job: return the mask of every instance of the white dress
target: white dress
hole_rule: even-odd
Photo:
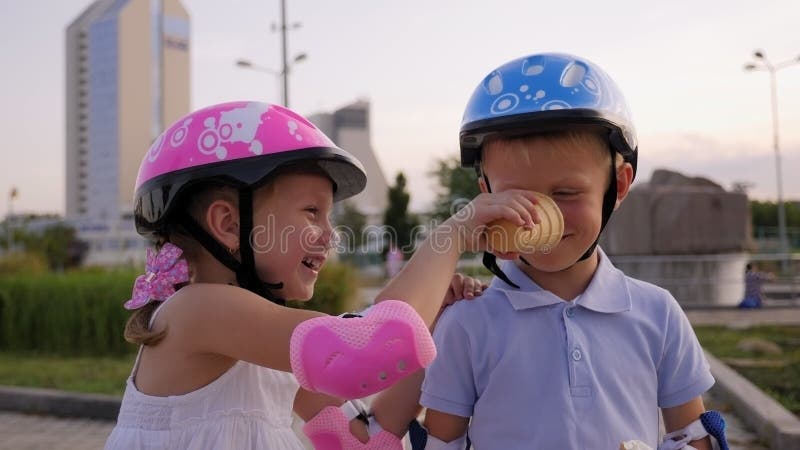
[[[106,443],[105,449],[170,450],[232,449],[243,450],[258,449],[303,450],[304,446],[292,429],[292,409],[295,395],[299,385],[292,374],[263,367],[243,361],[236,362],[229,370],[209,384],[188,394],[164,397],[153,396],[140,393],[133,382],[139,360],[138,355],[132,373],[128,380],[117,423]]]

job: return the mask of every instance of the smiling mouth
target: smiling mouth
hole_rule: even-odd
[[[311,270],[316,272],[320,270],[324,262],[320,259],[308,257],[307,257],[302,260],[302,264]]]

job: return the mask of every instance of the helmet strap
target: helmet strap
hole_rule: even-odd
[[[248,188],[239,191],[240,211],[240,251],[242,262],[238,261],[226,248],[215,239],[190,215],[183,211],[178,214],[178,220],[181,226],[221,263],[236,274],[238,286],[268,299],[279,305],[284,305],[286,301],[270,294],[270,289],[279,289],[283,287],[283,283],[267,283],[260,280],[256,273],[253,252],[249,237],[252,230],[252,191]],[[242,240],[241,236],[246,236],[246,241]]]
[[[253,193],[252,188],[248,187],[239,189],[240,229],[240,254],[242,262],[240,268],[236,272],[237,280],[240,286],[272,301],[277,304],[284,305],[285,300],[270,293],[271,289],[279,289],[283,287],[283,283],[270,283],[260,280],[256,271],[254,258],[254,254],[250,238],[253,228]]]
[[[501,280],[507,284],[517,289],[521,288],[509,279],[507,275],[501,270],[497,263],[495,254],[485,251],[483,253],[482,263],[484,267]],[[491,187],[487,176],[481,172],[478,164],[476,166],[479,176],[482,176],[488,192],[491,193]],[[527,261],[525,261],[526,265]]]
[[[613,212],[617,197],[617,189],[616,166],[615,162],[616,156],[616,152],[611,148],[611,168],[609,185],[604,195],[602,209],[601,227],[595,240],[585,253],[580,257],[576,263],[587,259],[592,255],[599,241],[600,237],[610,218]]]

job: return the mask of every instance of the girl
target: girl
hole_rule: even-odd
[[[137,231],[156,242],[160,252],[148,256],[147,273],[136,281],[133,297],[125,306],[135,310],[124,332],[127,340],[142,345],[127,385],[117,424],[105,448],[206,448],[299,449],[303,447],[290,428],[292,406],[304,420],[311,420],[328,407],[342,404],[338,398],[359,398],[384,389],[429,364],[436,353],[426,328],[435,318],[448,287],[460,252],[480,247],[480,226],[494,219],[505,218],[528,224],[532,221],[532,201],[524,193],[512,192],[474,202],[472,212],[446,222],[449,228],[434,234],[398,277],[386,286],[365,318],[328,317],[318,312],[283,308],[284,299],[308,300],[334,238],[329,218],[333,202],[355,195],[365,187],[366,177],[359,161],[339,148],[304,118],[280,106],[251,102],[238,102],[210,106],[180,119],[156,139],[143,160],[136,183],[135,212]],[[398,435],[391,411],[384,421]],[[432,244],[434,236],[450,244],[443,249]],[[473,281],[468,281],[458,289],[472,291]],[[387,300],[402,297],[405,302]]]

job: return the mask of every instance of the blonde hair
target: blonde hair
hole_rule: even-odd
[[[596,156],[596,161],[600,164],[608,165],[610,155],[610,146],[604,131],[588,129],[584,130],[571,130],[542,133],[517,137],[491,137],[484,143],[480,164],[480,169],[485,172],[488,153],[491,154],[491,161],[512,161],[516,164],[531,168],[535,163],[536,156],[534,150],[536,144],[546,144],[538,147],[536,151],[543,151],[558,152],[560,157],[569,158],[584,157],[585,153],[576,154],[572,149],[576,147],[599,150],[590,153]],[[622,154],[615,152],[615,166],[619,167],[623,162]]]
[[[228,185],[217,182],[208,182],[199,184],[193,187],[180,200],[186,202],[186,211],[196,220],[201,223],[206,210],[214,201],[224,200],[236,205],[238,204],[238,197],[235,189]],[[137,345],[156,345],[166,336],[167,328],[157,331],[152,330],[150,324],[153,314],[162,302],[152,302],[134,311],[127,321],[124,330],[124,340]],[[199,251],[199,243],[179,225],[173,223],[169,225],[167,231],[160,236],[154,246],[156,251],[160,251],[163,245],[168,242],[175,244],[183,250],[182,259],[186,260],[190,268],[189,273],[193,272],[194,262]],[[176,291],[189,283],[174,286]]]

